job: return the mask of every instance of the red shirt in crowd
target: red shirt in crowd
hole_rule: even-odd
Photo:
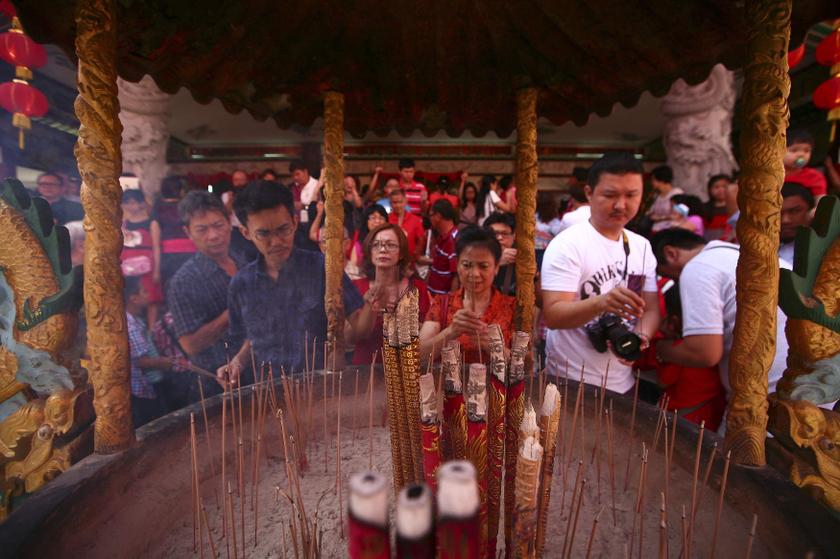
[[[374,354],[377,350],[381,351],[383,342],[383,335],[382,331],[383,325],[382,315],[378,314],[374,327],[369,337],[356,343],[354,349],[352,364],[357,365],[370,365]],[[430,298],[426,287],[422,280],[416,278],[411,280],[412,285],[418,289],[419,295],[419,316],[421,325],[430,307]],[[363,295],[370,289],[370,280],[367,278],[362,278],[353,281],[360,294]]]
[[[453,279],[457,271],[457,260],[455,248],[455,240],[458,234],[458,228],[453,226],[451,230],[446,234],[438,237],[432,249],[432,262],[430,268],[428,279],[428,287],[429,291],[436,294],[447,293],[451,291]]]
[[[416,255],[416,247],[420,246],[425,248],[426,237],[421,218],[406,211],[403,217],[403,221],[400,226],[406,235],[408,243],[408,248],[411,259],[414,260]],[[392,211],[388,216],[389,223],[394,224],[399,224],[398,216]]]
[[[458,209],[459,207],[459,201],[457,196],[453,194],[435,192],[429,195],[428,200],[429,207],[431,207],[437,200],[442,199],[449,201],[453,208]]]
[[[815,197],[827,194],[827,182],[825,176],[819,170],[812,168],[807,167],[793,171],[786,171],[784,182],[790,182],[797,183],[802,185],[809,189]]]
[[[400,186],[405,192],[407,209],[412,213],[419,215],[422,211],[422,202],[427,192],[426,187],[422,183],[414,182],[410,185],[406,185],[400,182]]]

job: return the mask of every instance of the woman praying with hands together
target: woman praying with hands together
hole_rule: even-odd
[[[513,330],[513,319],[515,303],[514,297],[504,295],[492,286],[498,270],[502,249],[492,232],[476,227],[468,227],[459,234],[456,245],[456,253],[458,257],[458,274],[461,288],[452,294],[436,297],[420,330],[420,352],[423,359],[430,357],[436,359],[445,343],[458,339],[466,363],[476,363],[490,358],[487,332],[487,324],[499,324],[505,340],[505,347],[509,346]]]

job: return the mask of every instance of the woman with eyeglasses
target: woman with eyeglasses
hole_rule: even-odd
[[[499,324],[503,333],[506,347],[509,347],[513,330],[514,297],[503,294],[493,286],[503,250],[491,230],[470,226],[459,233],[456,244],[456,252],[458,259],[458,275],[461,288],[449,295],[436,297],[420,330],[420,353],[422,359],[437,358],[443,346],[456,339],[460,344],[465,363],[487,362],[490,354],[486,327],[490,324]],[[479,356],[479,346],[483,354]]]
[[[364,241],[363,248],[366,277],[352,281],[365,301],[360,324],[369,326],[359,331],[345,330],[345,339],[355,345],[352,363],[356,365],[370,364],[376,351],[381,350],[383,338],[382,329],[383,325],[382,312],[386,309],[392,309],[399,298],[411,288],[419,290],[419,318],[422,322],[431,304],[425,282],[416,278],[408,279],[410,261],[407,238],[399,225],[385,223],[371,229]]]

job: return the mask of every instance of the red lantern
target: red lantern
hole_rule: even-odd
[[[788,54],[788,62],[789,70],[793,69],[801,62],[804,57],[805,53],[805,43],[803,42],[800,46],[795,49],[791,50]]]
[[[45,96],[39,90],[22,80],[13,81],[0,84],[0,106],[13,114],[13,126],[19,128],[19,143],[20,149],[24,149],[24,131],[31,129],[31,122],[30,117],[39,117],[45,115],[48,109],[48,102]]]
[[[840,77],[833,77],[821,84],[815,91],[813,95],[813,101],[815,106],[820,109],[830,111],[836,108],[840,107]]]
[[[47,56],[44,47],[37,43],[28,36],[21,32],[15,31],[0,34],[0,58],[10,64],[17,66],[24,66],[30,68],[38,68],[44,66],[47,60]]]
[[[817,47],[815,53],[816,60],[820,65],[831,66],[840,63],[840,29],[836,29],[823,39]]]

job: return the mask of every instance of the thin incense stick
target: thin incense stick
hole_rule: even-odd
[[[587,481],[585,478],[581,480],[578,501],[575,509],[573,526],[569,542],[568,550],[565,556],[568,557],[572,557],[573,546],[577,528],[580,512],[582,502],[585,495],[584,491]]]
[[[592,547],[594,542],[594,538],[596,533],[599,520],[603,507],[601,507],[598,512],[594,518],[587,545],[586,558],[587,559],[591,558]]]
[[[226,447],[227,401],[227,389],[225,387],[222,398],[222,415],[221,438],[221,474],[222,496],[223,501],[225,498],[226,463],[225,456]],[[226,537],[226,520],[227,516],[225,507],[222,516],[222,537]]]
[[[212,534],[209,525],[206,510],[202,503],[201,512],[202,518],[202,522],[206,530],[211,550],[211,557],[216,558],[217,554]]]
[[[637,487],[637,493],[634,506],[632,527],[631,529],[630,544],[631,554],[634,548],[635,535],[637,520],[641,511],[644,488],[645,473],[647,458],[647,451],[646,444],[642,441],[642,453],[640,459],[639,481]],[[643,525],[640,528],[640,538],[643,534]]]
[[[368,392],[369,408],[369,415],[368,419],[369,427],[368,431],[369,437],[369,469],[373,469],[373,461],[372,457],[373,453],[373,397],[374,375],[374,365],[376,361],[377,353],[378,349],[374,354],[370,367]]]
[[[753,516],[748,542],[745,554],[745,559],[749,559],[751,555],[753,543],[756,532],[758,517],[757,513],[754,513]]]
[[[638,401],[639,383],[639,374],[637,371],[631,417],[630,434],[630,441],[628,445],[625,474],[624,487],[624,492],[628,490],[631,458],[631,454],[635,439],[635,429],[636,413]]]
[[[245,497],[244,484],[244,467],[240,467],[239,472],[239,504],[241,533],[241,542],[243,557],[245,556],[245,542],[246,538],[245,525],[245,505],[244,501]],[[244,461],[244,446],[241,436],[238,443],[239,460],[241,465]]]
[[[660,512],[659,535],[659,559],[667,559],[668,555],[668,538],[667,525],[666,502],[664,492],[660,492]],[[667,429],[666,431],[666,438],[667,436]]]
[[[344,539],[343,502],[343,484],[341,466],[341,417],[342,373],[340,370],[338,376],[338,396],[337,417],[336,440],[336,489],[338,493],[339,499],[340,531],[342,540]]]
[[[610,485],[612,513],[614,528],[617,524],[616,515],[615,488],[615,471],[614,462],[613,439],[613,403],[611,398],[609,410],[604,410],[607,414],[608,454],[608,462],[610,474]]]
[[[576,428],[578,411],[580,410],[581,399],[583,383],[583,369],[582,367],[581,376],[581,382],[579,383],[572,420],[570,431],[568,451],[566,455],[566,463],[564,464],[563,485],[563,491],[561,499],[561,512],[565,505],[565,498],[567,489],[567,485],[569,462],[573,457],[576,438]],[[575,502],[573,497],[570,507]]]
[[[685,552],[687,558],[691,558],[691,551],[693,536],[694,512],[696,508],[697,484],[698,479],[701,455],[702,443],[705,426],[705,422],[701,421],[696,447],[691,492],[691,503],[688,532],[688,547]]]
[[[697,511],[702,504],[705,491],[711,473],[711,469],[714,461],[717,450],[717,442],[715,441],[709,454],[703,478],[702,485],[701,483],[697,503],[697,508],[694,509],[693,514],[696,518]]]
[[[195,429],[195,418],[193,413],[190,413],[190,444],[191,466],[191,482],[192,496],[191,500],[193,531],[193,553],[197,552],[197,541],[200,530],[198,519],[199,513],[198,503],[199,499],[198,476]]]
[[[583,466],[583,461],[579,459],[575,481],[573,487],[573,491],[569,508],[569,514],[567,520],[567,524],[564,541],[563,552],[563,557],[566,557],[566,549],[571,533],[571,529],[573,510],[577,494],[580,477]],[[562,514],[562,507],[561,512]]]
[[[714,559],[716,548],[716,544],[718,531],[723,504],[724,497],[728,478],[728,473],[730,465],[731,451],[727,451],[725,459],[723,474],[721,484],[716,512],[711,545],[711,551],[710,555],[711,559]]]
[[[212,479],[216,478],[215,458],[213,454],[212,450],[208,419],[206,407],[205,396],[201,379],[197,379],[199,389],[205,432],[205,439],[209,458],[211,466]],[[217,508],[217,510],[220,506],[219,496],[216,488],[214,485],[214,496]]]
[[[235,513],[234,514],[232,488],[229,481],[228,483],[227,496],[228,501],[228,505],[230,516],[230,521],[232,536],[232,546],[234,553],[234,559],[238,559],[238,554],[237,537]]]
[[[359,390],[359,369],[356,367],[355,376],[354,404],[358,404]],[[352,447],[355,452],[356,429],[357,419],[357,414],[353,413],[352,432]]]

